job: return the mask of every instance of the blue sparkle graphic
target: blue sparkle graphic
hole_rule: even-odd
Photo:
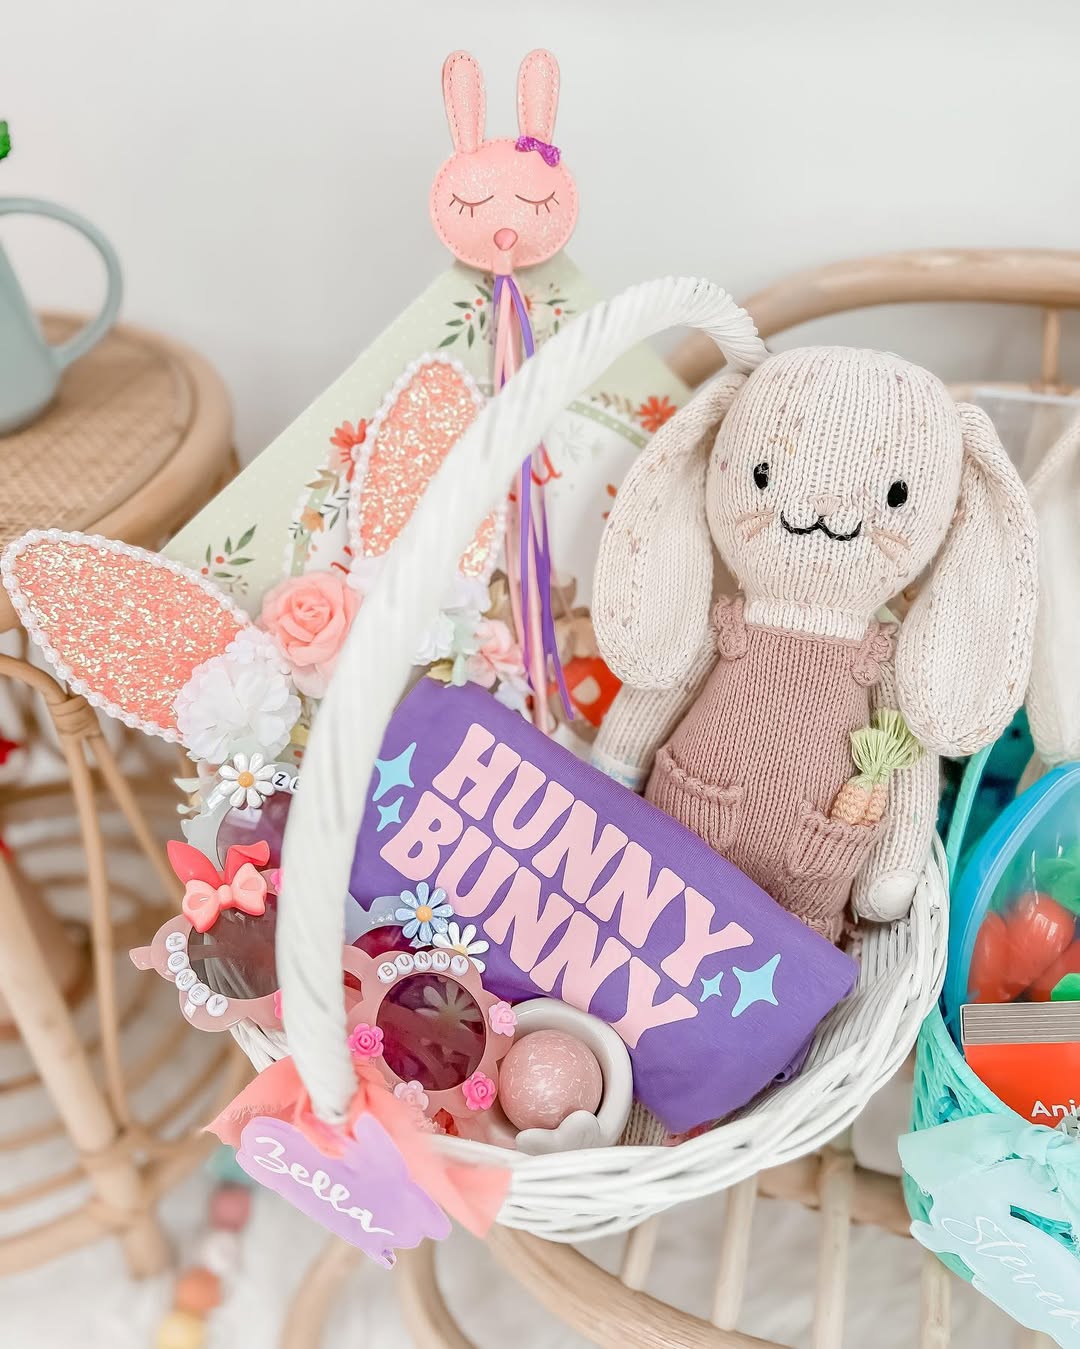
[[[411,787],[415,785],[410,775],[411,761],[418,744],[413,741],[398,757],[388,760],[376,759],[374,767],[380,778],[371,799],[376,802],[389,791],[396,787]]]
[[[732,1017],[737,1017],[749,1007],[759,1002],[766,1002],[774,1006],[779,1006],[773,990],[773,979],[781,957],[777,954],[756,970],[747,971],[733,966],[733,972],[739,981],[740,991],[738,999],[731,1013]]]
[[[721,971],[710,979],[701,978],[702,992],[699,1000],[699,1004],[703,1003],[708,999],[712,997],[721,997],[720,987],[724,972]]]
[[[388,825],[401,823],[401,808],[404,798],[400,796],[387,806],[378,805],[377,809],[380,817],[376,832],[382,832]]]

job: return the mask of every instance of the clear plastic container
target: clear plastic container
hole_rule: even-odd
[[[1080,998],[1080,782],[1080,763],[1053,769],[1009,805],[981,839],[960,874],[951,901],[949,962],[943,998],[946,1022],[957,1039],[960,1007],[967,1002],[1008,1002],[1020,999]]]

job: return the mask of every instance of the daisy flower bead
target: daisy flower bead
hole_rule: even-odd
[[[400,892],[399,906],[395,912],[395,919],[403,924],[402,931],[404,936],[413,940],[415,946],[428,946],[448,930],[447,920],[453,915],[453,909],[447,901],[446,892],[440,888],[431,891],[427,882],[420,882],[416,887],[415,893],[407,890]]]
[[[478,971],[482,973],[486,967],[480,956],[489,950],[489,942],[481,940],[475,940],[477,933],[475,925],[470,924],[462,928],[455,922],[451,922],[446,925],[445,931],[437,932],[434,938],[434,945],[465,956],[470,959]]]
[[[243,753],[236,753],[231,760],[221,765],[218,771],[219,785],[215,794],[218,800],[226,797],[233,808],[258,808],[276,790],[272,779],[276,770],[276,764],[268,763],[261,753],[256,752],[249,756]]]

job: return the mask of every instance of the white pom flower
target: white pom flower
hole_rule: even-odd
[[[288,742],[301,710],[300,700],[282,667],[282,660],[275,644],[254,638],[238,638],[225,652],[199,665],[176,697],[174,705],[179,736],[194,758],[222,764],[239,748],[258,748],[266,758],[273,759]]]
[[[452,654],[456,629],[453,618],[445,611],[441,611],[429,629],[422,635],[413,659],[414,666],[426,666],[448,657]]]
[[[230,657],[238,664],[251,665],[257,662],[272,664],[285,673],[289,672],[289,663],[274,637],[269,633],[254,626],[247,626],[239,631],[226,648],[224,654]]]

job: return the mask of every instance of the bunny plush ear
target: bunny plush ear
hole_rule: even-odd
[[[721,422],[747,377],[730,369],[723,371],[658,431],[632,467],[618,493],[601,542],[595,576],[592,614],[598,645],[606,663],[626,684],[643,689],[671,688],[686,673],[706,634],[712,589],[713,551],[705,513],[705,484],[708,456]]]
[[[1001,444],[988,415],[973,405],[959,404],[964,456],[958,507],[941,551],[901,629],[897,652],[897,680],[901,707],[914,734],[924,745],[943,755],[968,755],[997,739],[1022,702],[1030,673],[1037,602],[1037,534],[1034,514],[1020,479]]]
[[[57,673],[74,693],[129,725],[171,741],[179,740],[173,702],[196,666],[220,654],[242,630],[252,627],[245,613],[210,582],[188,568],[150,552],[97,536],[51,530],[29,532],[9,545],[0,559],[0,575],[23,625]]]
[[[393,387],[367,428],[350,491],[348,510],[354,572],[363,580],[365,570],[373,572],[413,513],[431,479],[459,437],[476,417],[485,400],[471,377],[460,363],[444,355],[425,355],[409,367]],[[470,580],[486,581],[490,576],[498,546],[499,520],[493,515],[485,518],[459,563],[459,574]]]
[[[459,153],[473,154],[483,141],[485,121],[485,94],[482,73],[474,57],[465,51],[455,51],[444,62],[442,74],[445,107],[454,148]]]
[[[560,77],[558,64],[554,56],[546,49],[535,49],[522,60],[518,76],[518,115],[520,134],[550,144],[553,139],[558,101]]]

